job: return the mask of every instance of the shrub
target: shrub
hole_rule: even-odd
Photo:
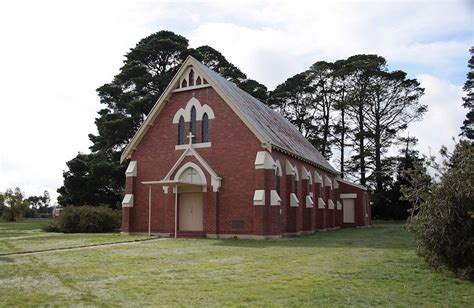
[[[427,173],[419,173],[413,172],[409,173],[412,187],[404,191],[405,197],[412,202],[413,206],[412,216],[408,220],[408,230],[414,234],[419,254],[423,256],[430,266],[434,268],[446,267],[461,276],[474,280],[474,149],[473,145],[466,141],[461,141],[456,147],[452,155],[443,154],[446,159],[443,166],[435,168],[440,172],[441,177],[439,182],[430,181]]]
[[[57,231],[67,233],[95,233],[115,231],[119,229],[121,220],[120,213],[109,208],[88,206],[69,206],[64,208],[59,217],[51,223],[43,228],[43,230],[53,232]]]
[[[41,227],[42,230],[46,232],[61,232],[59,226],[58,222],[57,220],[53,220],[49,222]]]

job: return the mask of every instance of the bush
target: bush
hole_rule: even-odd
[[[43,230],[50,232],[79,233],[92,233],[109,232],[119,230],[121,221],[120,213],[109,208],[88,206],[69,206],[64,208],[59,217],[51,223],[45,226]]]
[[[44,225],[41,227],[43,231],[48,232],[61,232],[59,226],[59,225],[57,220],[53,220],[48,223]]]
[[[414,209],[412,215],[408,221],[408,230],[413,233],[418,247],[418,251],[433,268],[446,267],[460,276],[474,281],[474,147],[468,141],[461,141],[456,147],[452,155],[444,154],[446,160],[443,166],[436,169],[442,174],[439,182],[430,181],[427,173],[422,174],[414,172],[409,173],[413,187],[404,191],[405,197],[412,202]]]

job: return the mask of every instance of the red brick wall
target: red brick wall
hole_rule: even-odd
[[[279,160],[282,170],[282,175],[280,179],[281,206],[270,206],[270,190],[275,189],[275,174],[273,170],[255,169],[254,163],[257,152],[263,150],[260,142],[249,129],[211,87],[173,94],[141,141],[137,149],[132,155],[132,160],[137,160],[137,177],[128,178],[126,184],[126,192],[134,191],[134,208],[124,209],[123,232],[148,232],[148,186],[141,184],[141,181],[162,180],[185,150],[174,150],[177,140],[178,124],[173,124],[172,120],[177,110],[185,107],[190,98],[195,97],[203,104],[209,105],[214,110],[215,118],[209,121],[209,131],[211,147],[195,149],[222,179],[222,185],[218,192],[213,192],[210,175],[193,156],[187,156],[180,165],[190,161],[200,166],[206,176],[207,190],[203,195],[204,225],[204,232],[210,234],[240,234],[275,235],[329,228],[339,225],[337,215],[340,211],[327,209],[329,197],[336,204],[338,197],[332,189],[313,183],[314,208],[306,208],[307,180],[302,180],[303,166],[314,176],[315,170],[324,178],[327,174],[332,180],[334,176],[315,167],[275,150],[271,154],[274,160]],[[174,233],[175,196],[171,187],[166,195],[160,186],[152,186],[152,208],[151,229],[152,233]],[[299,200],[299,207],[290,207],[290,196],[294,176],[286,174],[286,162],[287,158],[298,171],[299,177],[296,193]],[[356,220],[358,224],[364,225],[371,221],[361,211],[363,202],[368,202],[361,199],[356,204]],[[266,204],[262,206],[253,206],[253,197],[255,189],[264,189]],[[244,220],[244,226],[241,230],[232,228],[231,223],[235,220]],[[321,196],[326,202],[326,209],[318,209],[318,200]],[[197,142],[200,142],[201,121],[197,121]],[[338,194],[342,192],[352,192],[354,187],[347,185],[348,189],[340,187]],[[189,121],[185,127],[185,133],[189,134]]]
[[[345,227],[352,226],[366,226],[371,224],[371,218],[370,205],[368,195],[366,191],[362,189],[355,186],[340,182],[340,194],[349,193],[355,193],[358,197],[354,200],[355,224],[349,224],[345,223],[343,224]],[[341,205],[343,202],[341,199]]]
[[[137,149],[132,155],[132,160],[138,161],[138,173],[135,179],[134,206],[131,210],[130,219],[130,232],[146,232],[148,228],[148,189],[141,181],[162,180],[182,154],[184,150],[176,150],[178,125],[171,122],[178,108],[184,108],[189,100],[194,96],[203,104],[207,104],[214,110],[215,118],[209,121],[210,148],[200,148],[196,150],[223,179],[222,186],[216,196],[212,191],[211,180],[206,171],[202,168],[207,178],[208,185],[204,200],[205,218],[205,231],[214,232],[218,229],[220,233],[235,233],[252,234],[254,230],[254,219],[253,196],[255,188],[255,174],[254,163],[256,153],[262,149],[259,141],[248,128],[211,87],[190,91],[174,93],[158,115],[155,121],[141,141]],[[164,194],[162,188],[155,185],[152,192],[152,232],[174,232],[174,196],[170,188],[169,194]],[[213,207],[216,198],[220,199],[217,205],[217,214],[212,220],[205,212]],[[231,229],[231,220],[245,220],[244,229]],[[189,131],[189,121],[185,128],[186,135]],[[188,157],[185,161],[189,160],[198,164],[192,157]],[[201,140],[198,129],[197,141]],[[200,130],[200,120],[197,126]]]

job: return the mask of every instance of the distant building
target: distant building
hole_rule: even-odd
[[[122,233],[150,233],[165,236],[190,236],[264,238],[278,238],[282,235],[308,233],[319,230],[353,226],[365,226],[371,223],[368,196],[365,187],[338,178],[338,173],[323,157],[285,118],[192,57],[188,57],[173,79],[123,153],[121,160],[130,159],[126,174],[126,194],[122,202],[123,210]]]
[[[62,212],[62,208],[58,207],[54,207],[52,211],[52,217],[54,218],[59,217],[61,212]]]

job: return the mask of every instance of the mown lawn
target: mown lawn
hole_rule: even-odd
[[[126,237],[122,236],[118,233],[86,234],[68,234],[43,232],[40,227],[48,222],[46,221],[36,220],[27,220],[22,222],[0,222],[0,256],[6,254],[45,250],[50,250],[60,248],[69,248],[92,245],[130,241],[143,239],[147,237]]]
[[[98,247],[93,249],[50,252],[30,255],[0,257],[0,306],[72,305],[93,306],[221,306],[261,305],[266,306],[419,306],[471,306],[474,301],[474,285],[451,277],[445,274],[431,272],[415,253],[413,241],[400,224],[379,224],[372,228],[340,230],[291,239],[264,241],[197,239],[163,240],[134,243],[120,246]]]

